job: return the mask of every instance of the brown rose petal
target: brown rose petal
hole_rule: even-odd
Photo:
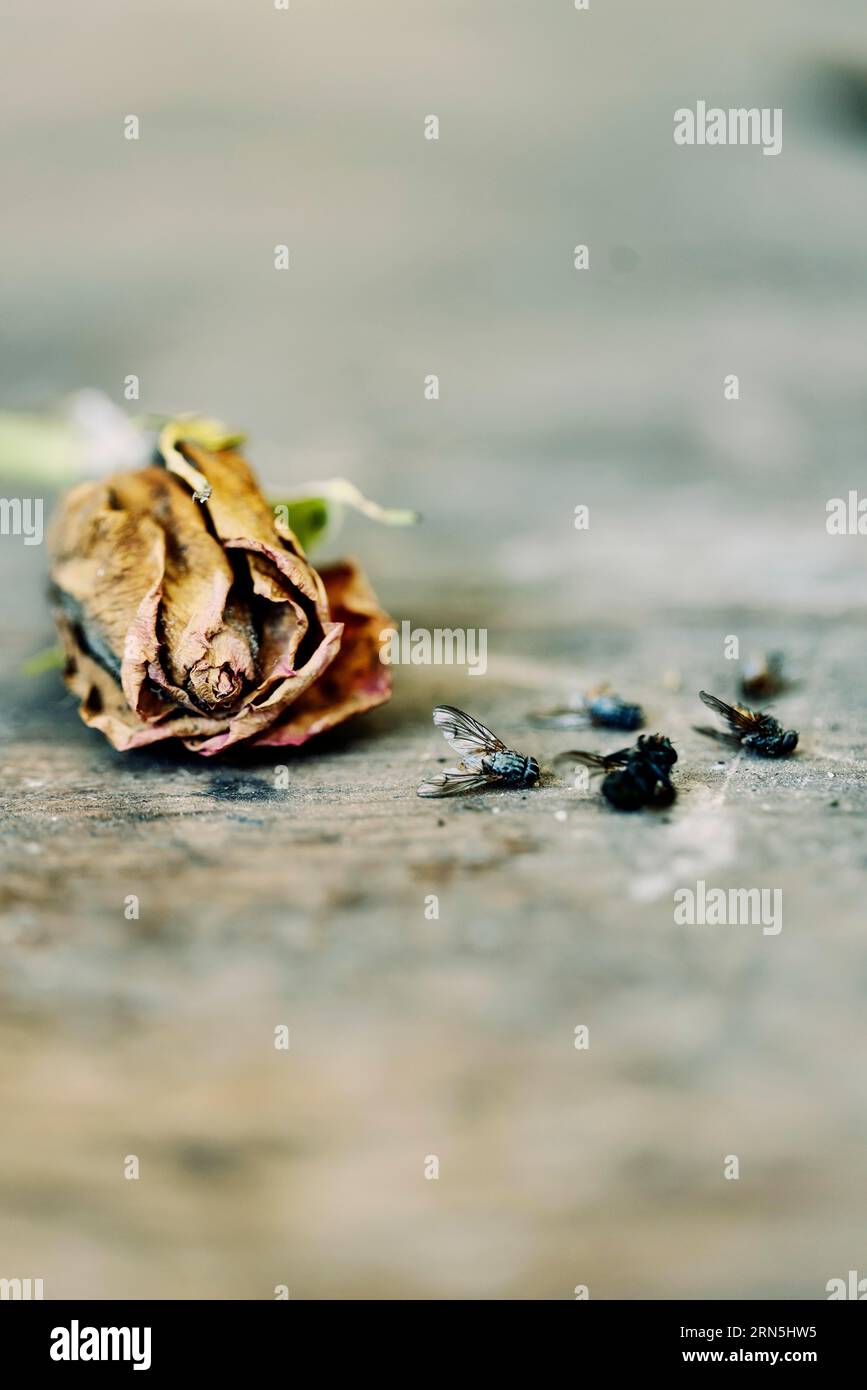
[[[55,619],[66,658],[64,676],[67,686],[81,701],[79,713],[86,725],[101,731],[117,750],[126,751],[169,738],[207,734],[220,728],[220,721],[180,714],[168,704],[163,704],[161,714],[151,722],[142,721],[129,706],[119,685],[99,662],[95,661],[78,643],[73,626],[60,614],[56,614]]]
[[[211,756],[242,740],[249,740],[261,729],[269,727],[275,721],[275,716],[297,699],[319,678],[338,653],[343,629],[341,624],[330,624],[325,638],[307,664],[277,687],[264,705],[246,704],[221,732],[201,741],[197,738],[186,742],[187,747],[205,756]]]
[[[120,668],[122,686],[130,705],[134,708],[150,662],[156,660],[158,645],[155,628],[164,568],[165,546],[163,532],[150,516],[134,516],[118,507],[110,484],[89,483],[72,490],[51,535],[56,556],[52,576],[68,607],[72,600],[91,649],[110,666]]]
[[[346,560],[320,571],[334,617],[344,623],[340,652],[324,677],[311,686],[291,708],[290,712],[253,741],[259,746],[297,746],[354,715],[384,703],[391,695],[391,668],[380,661],[380,633],[392,623],[387,614],[382,610],[366,577],[354,561]]]
[[[158,465],[76,488],[64,499],[52,536],[54,582],[60,595],[57,622],[67,656],[67,683],[82,701],[81,716],[121,750],[175,737],[207,757],[240,742],[302,743],[315,733],[389,697],[389,670],[379,662],[379,633],[389,622],[359,571],[348,562],[331,570],[325,585],[288,528],[278,526],[245,460],[228,450],[217,454],[184,444],[189,460],[212,488],[206,504],[194,502],[180,479]]]
[[[268,556],[304,597],[315,604],[320,621],[325,622],[329,616],[326,596],[318,574],[305,560],[300,545],[288,527],[277,528],[274,513],[260,493],[252,471],[243,456],[228,450],[214,455],[195,445],[184,443],[183,450],[214,489],[206,505],[216,533],[226,548],[240,548]]]

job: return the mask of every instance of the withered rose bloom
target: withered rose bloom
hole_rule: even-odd
[[[246,461],[231,449],[213,453],[185,442],[178,447],[192,478],[203,474],[207,501],[194,500],[194,486],[160,464],[77,486],[64,497],[51,537],[55,617],[65,650],[67,684],[81,700],[80,716],[122,751],[176,738],[194,752],[211,756],[235,744],[293,746],[390,697],[389,669],[379,661],[379,633],[390,623],[360,570],[349,560],[318,573],[307,560],[298,541],[267,504]]]

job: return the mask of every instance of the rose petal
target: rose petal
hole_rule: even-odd
[[[84,640],[93,653],[111,667],[118,665],[126,698],[134,709],[150,663],[157,659],[156,615],[161,595],[165,556],[164,533],[149,515],[137,516],[122,508],[110,484],[87,483],[71,491],[51,535],[55,554],[53,578],[67,613],[80,621]]]
[[[321,675],[338,654],[343,629],[341,624],[329,624],[324,638],[309,661],[290,677],[284,680],[268,697],[264,705],[247,704],[222,732],[202,741],[194,740],[186,742],[187,747],[205,756],[211,756],[242,740],[254,739],[257,732],[272,725],[279,714],[302,695]]]
[[[129,706],[119,685],[99,662],[95,661],[78,643],[74,625],[61,613],[55,613],[55,620],[67,660],[64,675],[68,687],[81,701],[79,712],[82,719],[88,726],[99,730],[117,750],[126,751],[161,741],[185,736],[206,735],[219,729],[220,722],[206,718],[179,714],[177,708],[164,702],[162,716],[149,722],[142,720]]]
[[[57,620],[67,657],[66,681],[81,700],[81,717],[122,750],[179,738],[192,750],[208,757],[240,742],[295,744],[389,698],[390,670],[379,661],[379,636],[389,621],[359,570],[350,561],[334,566],[323,579],[309,563],[291,531],[278,525],[245,460],[228,450],[216,454],[186,443],[178,445],[211,489],[205,505],[193,500],[184,482],[157,465],[76,489],[65,498],[52,537],[55,581],[60,597]]]
[[[259,746],[296,746],[357,714],[387,701],[391,693],[391,668],[380,661],[380,634],[392,621],[381,608],[363,572],[353,561],[345,560],[321,571],[333,616],[344,624],[340,652],[324,677],[311,686],[292,707],[290,712],[252,742]]]

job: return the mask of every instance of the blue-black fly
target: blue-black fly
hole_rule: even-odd
[[[783,656],[778,652],[765,653],[753,653],[744,662],[741,674],[740,693],[747,698],[764,699],[779,694],[788,689],[790,683],[784,671]]]
[[[633,731],[641,727],[644,722],[644,712],[640,705],[623,700],[606,685],[601,685],[590,690],[574,704],[530,713],[529,718],[537,727],[567,729],[591,726]]]
[[[463,711],[451,706],[437,706],[433,712],[433,721],[461,758],[460,764],[425,779],[418,788],[418,795],[424,797],[440,797],[492,787],[529,788],[538,782],[540,775],[539,764],[535,758],[511,750],[485,726]]]
[[[678,754],[667,737],[659,734],[647,736],[640,734],[636,746],[605,755],[600,755],[579,750],[561,753],[555,761],[568,760],[582,764],[596,773],[605,773],[601,786],[602,793],[612,806],[624,811],[633,811],[648,807],[659,807],[669,805],[677,794],[669,778]]]
[[[726,732],[710,727],[696,727],[696,731],[731,746],[744,748],[760,756],[771,758],[783,757],[793,752],[798,743],[799,735],[796,730],[784,730],[779,722],[770,714],[752,710],[740,704],[731,705],[701,690],[699,695],[704,704],[721,716],[727,726]]]

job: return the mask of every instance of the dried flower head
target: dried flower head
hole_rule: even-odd
[[[236,744],[295,745],[390,697],[389,670],[379,659],[379,633],[389,622],[360,570],[349,560],[317,573],[292,531],[267,503],[246,460],[230,448],[207,449],[189,440],[176,440],[152,466],[76,486],[64,497],[51,537],[55,616],[65,651],[67,683],[81,701],[81,717],[121,751],[175,738],[193,751],[210,756]]]

